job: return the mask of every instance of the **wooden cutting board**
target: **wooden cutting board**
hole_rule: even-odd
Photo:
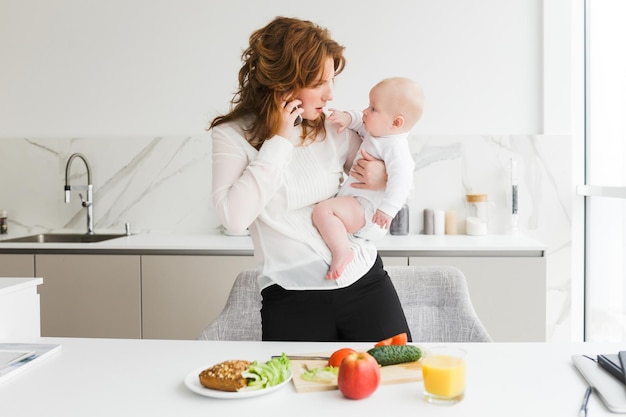
[[[323,368],[327,365],[327,361],[323,360],[291,360],[291,367],[293,375],[292,381],[296,392],[308,392],[332,390],[338,389],[337,381],[330,382],[323,382],[309,381],[302,379],[301,375],[306,369],[319,368]],[[416,361],[402,364],[381,367],[381,384],[394,384],[421,381],[422,377],[421,361]],[[305,356],[330,356],[330,353],[315,353],[313,354],[305,354]]]

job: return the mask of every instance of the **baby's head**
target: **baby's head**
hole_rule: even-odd
[[[420,86],[410,79],[403,77],[395,77],[382,80],[370,90],[370,104],[363,112],[363,120],[364,128],[373,136],[382,136],[406,133],[413,128],[422,115],[424,103],[424,95]]]

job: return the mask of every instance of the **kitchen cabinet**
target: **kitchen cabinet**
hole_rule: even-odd
[[[221,312],[237,274],[242,270],[256,268],[253,256],[240,256],[112,255],[66,254],[0,254],[0,276],[23,277],[33,277],[36,269],[38,276],[45,277],[44,284],[39,287],[41,302],[41,335],[52,337],[95,337],[177,339],[195,339],[205,327]]]
[[[44,283],[40,286],[41,316],[41,336],[59,337],[141,338],[141,307],[140,256],[132,255],[112,255],[36,254],[35,258],[36,274],[44,279]]]
[[[408,258],[406,257],[395,257],[381,256],[382,261],[384,266],[407,266],[408,264]]]
[[[0,254],[0,277],[34,277],[34,255],[30,254]]]
[[[143,337],[153,339],[196,339],[204,328],[221,312],[237,274],[242,270],[255,268],[256,264],[252,256],[170,256],[148,255],[142,257],[142,301]]]
[[[541,342],[546,341],[546,262],[544,257],[409,257],[409,265],[450,265],[459,268],[466,276],[471,299],[477,314],[494,340],[498,342]]]
[[[37,292],[37,286],[43,282],[42,278],[21,278],[17,277],[13,278],[6,277],[0,279],[0,339],[7,338],[40,337],[40,307],[39,296]]]
[[[201,331],[222,309],[234,280],[239,271],[256,267],[252,256],[142,256],[143,337],[163,339],[195,339]],[[470,295],[475,309],[494,341],[546,341],[546,270],[545,257],[417,257],[383,256],[383,265],[452,265],[463,271],[467,279]]]

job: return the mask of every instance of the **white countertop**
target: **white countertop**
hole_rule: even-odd
[[[188,253],[218,255],[253,255],[253,246],[250,236],[227,236],[222,233],[190,235],[183,235],[164,233],[141,233],[96,243],[25,243],[3,242],[4,240],[20,236],[8,236],[0,239],[0,253],[31,252],[78,252],[102,253],[106,252],[141,253]],[[488,252],[501,256],[505,255],[518,256],[542,256],[547,247],[542,243],[523,235],[493,235],[479,236],[457,235],[424,235],[413,234],[402,236],[386,236],[376,243],[381,256],[408,256],[418,254],[438,256],[452,256],[456,253],[473,254]]]
[[[422,397],[423,385],[422,381],[380,386],[371,396],[362,400],[346,400],[338,390],[297,393],[291,384],[267,395],[243,399],[219,399],[202,396],[190,391],[182,381],[191,371],[229,359],[269,359],[270,355],[329,352],[345,346],[365,351],[372,344],[360,343],[210,342],[200,341],[40,338],[18,342],[61,343],[62,350],[0,384],[0,415],[16,417],[45,416],[49,417],[100,416],[247,416],[261,415],[282,416],[465,416],[507,417],[550,416],[578,416],[587,383],[573,365],[572,354],[587,354],[594,357],[600,353],[617,352],[623,345],[607,344],[494,343],[458,344],[467,350],[467,373],[465,398],[459,403],[451,406],[427,404]],[[594,392],[589,400],[589,417],[612,415]]]
[[[39,285],[43,283],[43,279],[39,277],[37,278],[0,277],[0,296],[6,294],[16,291],[20,291],[27,288],[32,287]]]

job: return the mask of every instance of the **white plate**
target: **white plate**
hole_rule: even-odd
[[[255,397],[271,393],[285,386],[292,378],[292,372],[290,369],[288,376],[282,383],[268,388],[255,390],[247,390],[235,392],[230,392],[210,389],[201,385],[199,381],[199,374],[207,367],[202,367],[192,371],[185,377],[184,382],[187,388],[193,392],[208,397],[226,399],[235,399]]]

